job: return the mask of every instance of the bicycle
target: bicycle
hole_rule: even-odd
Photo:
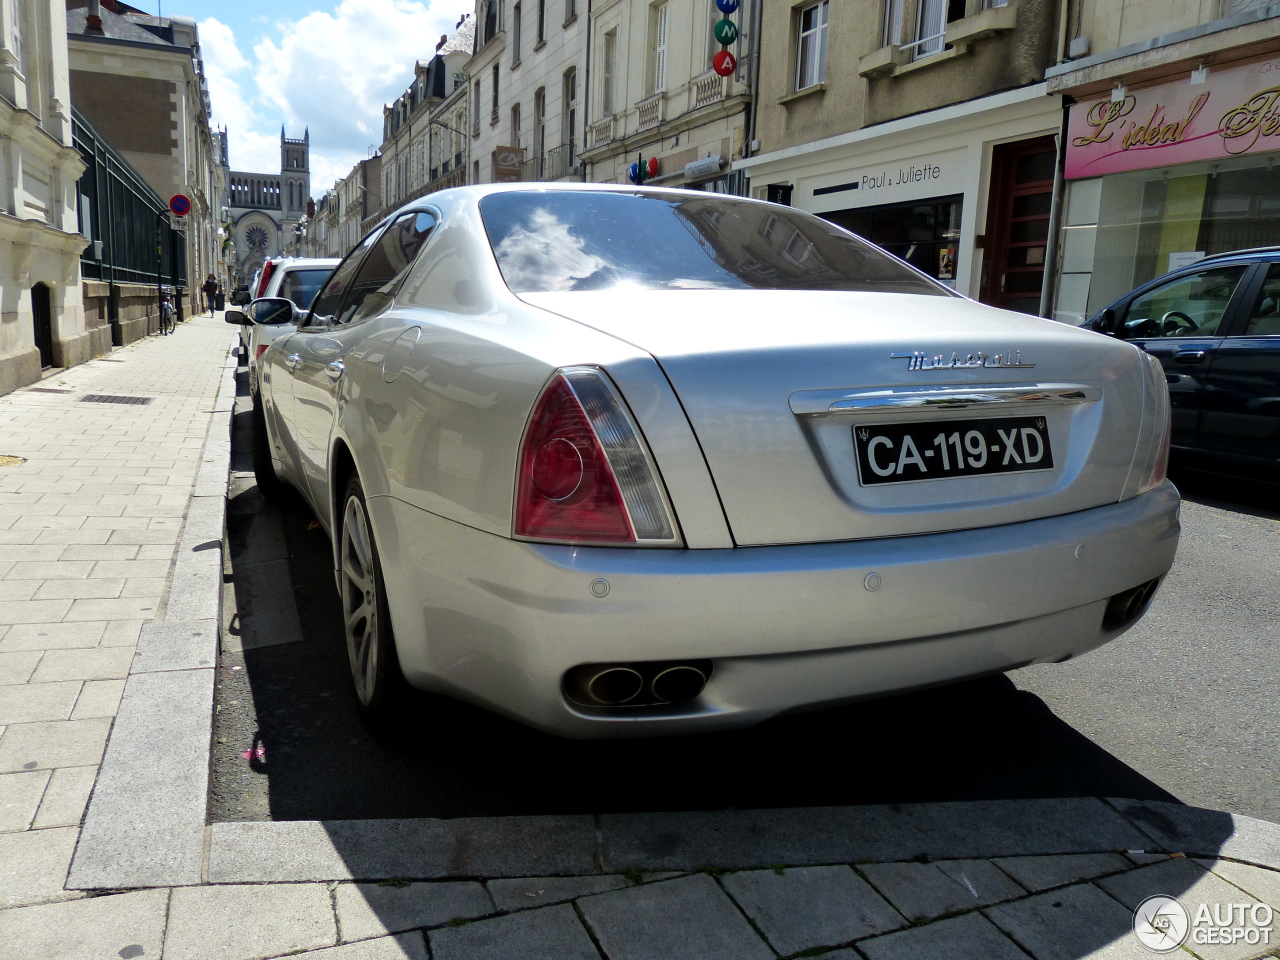
[[[160,316],[160,331],[161,335],[168,335],[173,333],[175,329],[175,312],[173,306],[167,302],[162,305]]]

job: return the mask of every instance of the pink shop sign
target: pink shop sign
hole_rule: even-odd
[[[1071,106],[1065,176],[1070,179],[1280,150],[1280,60],[1272,59],[1211,71],[1205,83],[1192,85],[1187,78],[1137,90],[1120,100],[1102,99],[1081,102]]]

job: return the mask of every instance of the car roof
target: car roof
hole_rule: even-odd
[[[1195,263],[1201,263],[1218,260],[1238,258],[1263,259],[1274,256],[1280,257],[1280,245],[1275,245],[1241,249],[1207,256]]]
[[[286,271],[299,268],[320,267],[333,267],[341,262],[341,258],[293,258],[280,261],[277,269]]]

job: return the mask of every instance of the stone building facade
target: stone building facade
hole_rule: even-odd
[[[66,33],[70,61],[71,101],[92,126],[165,201],[176,195],[188,196],[192,207],[183,222],[186,244],[186,310],[201,310],[198,289],[205,275],[216,272],[221,253],[220,206],[223,184],[209,118],[210,106],[196,23],[192,18],[155,16],[116,0],[66,0]]]
[[[1059,198],[1058,141],[1063,121],[1063,99],[1048,92],[1043,75],[1057,58],[1064,5],[1045,0],[806,0],[795,5],[761,7],[760,62],[748,155],[733,164],[749,178],[751,195],[804,208],[863,235],[962,293],[1007,309],[1037,314],[1043,309]]]
[[[0,165],[0,395],[40,379],[44,368],[71,366],[110,349],[110,330],[94,319],[87,323],[81,293],[79,256],[87,241],[79,233],[76,205],[76,183],[84,167],[72,143],[65,6],[63,0],[8,0],[0,5],[0,134],[5,162]]]

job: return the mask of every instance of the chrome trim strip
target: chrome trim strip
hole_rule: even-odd
[[[1010,406],[1020,409],[1033,406],[1067,405],[1098,400],[1102,394],[1099,388],[1083,384],[1061,383],[1038,383],[1040,384],[951,386],[924,390],[916,389],[905,391],[892,388],[854,392],[834,390],[801,391],[791,395],[789,404],[794,414],[806,416],[917,413],[933,410],[953,410]]]

